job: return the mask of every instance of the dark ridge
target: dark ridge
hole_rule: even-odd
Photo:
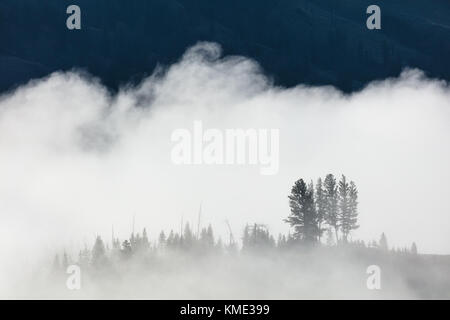
[[[42,77],[54,71],[81,68],[100,78],[105,85],[114,90],[124,83],[134,82],[151,73],[158,64],[169,65],[178,59],[188,47],[199,41],[213,41],[223,45],[224,54],[244,55],[256,59],[276,85],[293,86],[298,84],[333,85],[346,92],[357,91],[370,81],[398,75],[404,67],[421,68],[428,76],[450,80],[450,2],[446,0],[378,0],[382,15],[382,30],[367,30],[366,25],[366,8],[373,3],[368,0],[227,0],[1,0],[0,7],[0,92],[11,89],[33,78]],[[66,8],[73,4],[80,5],[82,13],[82,31],[69,31],[66,27]]]

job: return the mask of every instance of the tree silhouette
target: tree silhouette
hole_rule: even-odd
[[[413,255],[417,255],[418,253],[417,246],[415,242],[413,242],[411,248],[411,252]]]
[[[295,183],[288,198],[291,211],[290,215],[284,221],[290,224],[294,229],[294,233],[293,235],[296,240],[301,240],[307,243],[312,243],[316,241],[319,234],[319,230],[317,224],[317,214],[315,209],[314,193],[311,185],[308,189],[303,179],[299,179]]]
[[[146,228],[143,229],[142,240],[142,249],[144,250],[148,250],[150,246],[150,245],[147,233]]]
[[[338,190],[339,202],[339,224],[341,228],[344,242],[348,242],[348,236],[351,231],[356,229],[360,226],[357,225],[357,214],[358,216],[357,207],[358,203],[357,200],[358,196],[358,192],[355,185],[352,180],[349,184],[346,178],[343,174],[339,184]]]
[[[338,189],[339,216],[338,214],[339,225],[342,231],[342,239],[346,244],[347,239],[350,229],[349,214],[350,216],[350,199],[349,195],[350,191],[350,187],[344,175],[342,175],[340,182],[339,180]]]
[[[160,248],[165,248],[167,243],[166,242],[166,236],[164,232],[165,231],[161,231],[161,232],[158,239],[158,244]]]
[[[320,177],[317,181],[316,187],[315,198],[317,217],[317,221],[319,232],[319,241],[320,243],[322,233],[326,229],[322,229],[322,225],[325,219],[326,215],[326,201],[325,192],[323,188],[322,180]]]
[[[325,206],[325,219],[327,224],[334,229],[336,240],[336,244],[339,240],[338,233],[339,226],[338,223],[338,206],[337,187],[336,180],[333,174],[328,174],[324,181]]]
[[[388,251],[388,245],[387,238],[384,232],[383,232],[380,238],[379,245],[380,249],[385,250],[383,251]]]
[[[132,247],[130,241],[126,240],[124,240],[122,244],[122,248],[121,253],[123,258],[128,259],[132,256]]]
[[[175,242],[175,238],[173,230],[171,230],[168,237],[166,242],[168,247],[170,248],[174,248],[176,244]]]
[[[359,228],[359,225],[357,225],[358,209],[358,191],[356,185],[352,180],[350,183],[350,190],[349,194],[350,200],[350,213],[348,217],[349,223],[350,231]]]
[[[79,252],[79,264],[81,267],[85,267],[89,265],[90,261],[90,252],[86,244],[84,248],[84,249]]]
[[[189,223],[186,223],[183,235],[183,247],[186,249],[191,249],[193,246],[195,239],[194,235],[190,227]]]
[[[270,248],[275,248],[275,242],[274,238],[270,234],[266,226],[254,223],[252,227],[247,226],[244,230],[244,234],[243,239],[247,239],[243,243],[242,251],[247,251],[251,250],[253,251],[264,250]]]
[[[208,225],[208,227],[201,230],[199,242],[202,249],[205,250],[210,250],[214,248],[215,241],[214,238],[213,230],[211,225]]]
[[[104,243],[100,236],[97,236],[92,250],[92,265],[98,267],[103,266],[106,262],[106,252]]]

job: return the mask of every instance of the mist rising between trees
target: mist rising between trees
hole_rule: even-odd
[[[132,232],[129,239],[121,240],[112,234],[111,242],[107,243],[101,236],[97,236],[92,249],[85,245],[76,258],[70,256],[65,251],[60,255],[55,256],[53,264],[55,270],[65,270],[68,265],[75,263],[83,267],[104,267],[118,263],[136,259],[141,260],[151,260],[164,253],[184,254],[200,256],[231,254],[262,253],[269,251],[294,251],[299,248],[318,247],[351,247],[373,249],[387,252],[389,249],[386,234],[382,234],[379,241],[372,241],[366,244],[363,240],[356,240],[352,238],[352,232],[358,228],[358,190],[356,184],[342,175],[338,181],[333,174],[328,174],[324,179],[318,178],[315,184],[312,180],[307,184],[302,178],[295,182],[288,197],[290,213],[284,221],[290,225],[291,231],[287,234],[279,234],[276,238],[271,234],[268,226],[256,223],[247,224],[238,240],[229,227],[229,238],[224,240],[220,237],[216,237],[212,226],[203,227],[197,226],[196,231],[189,223],[181,224],[179,231],[170,230],[168,233],[161,231],[156,242],[149,241],[149,236],[145,228],[140,232]],[[417,247],[414,242],[410,248],[392,249],[393,253],[417,254]]]

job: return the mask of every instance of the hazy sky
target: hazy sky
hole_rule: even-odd
[[[196,225],[199,205],[203,203],[202,225],[210,223],[223,237],[227,237],[226,218],[230,223],[237,238],[246,222],[266,223],[274,234],[288,231],[282,220],[289,214],[287,197],[294,182],[297,178],[315,179],[328,173],[343,174],[356,182],[360,193],[360,227],[352,237],[367,240],[378,239],[382,231],[386,233],[390,244],[404,246],[416,241],[421,252],[450,253],[450,167],[450,126],[450,90],[446,83],[427,78],[418,70],[405,71],[400,78],[373,83],[360,92],[345,96],[331,87],[298,87],[289,89],[273,87],[254,61],[239,57],[220,57],[220,47],[204,43],[191,48],[179,62],[147,79],[137,87],[126,88],[113,96],[98,82],[78,73],[56,73],[45,79],[36,80],[0,98],[0,254],[5,258],[4,268],[22,263],[32,262],[36,254],[50,248],[75,247],[85,242],[91,243],[97,233],[109,240],[113,224],[118,237],[129,236],[133,218],[136,214],[136,229],[146,227],[155,238],[160,229],[179,229],[181,219]],[[174,165],[171,161],[171,133],[178,128],[192,129],[195,120],[201,120],[205,128],[227,129],[232,128],[274,128],[280,130],[280,165],[278,175],[261,176],[257,166],[217,165]]]

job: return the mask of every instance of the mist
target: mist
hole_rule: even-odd
[[[276,87],[256,62],[244,57],[222,56],[220,47],[213,43],[200,43],[187,51],[176,64],[160,67],[150,76],[137,85],[123,86],[117,94],[111,92],[97,79],[82,71],[57,72],[44,79],[37,79],[0,97],[0,254],[2,258],[0,273],[0,296],[11,296],[12,290],[31,277],[37,266],[62,248],[74,253],[86,243],[92,243],[97,235],[110,239],[112,225],[117,236],[128,237],[132,230],[134,216],[136,229],[146,227],[152,239],[156,239],[159,231],[179,228],[181,220],[196,225],[200,203],[203,207],[201,224],[211,223],[223,238],[229,234],[225,221],[229,221],[237,238],[247,222],[267,224],[273,234],[286,233],[289,227],[282,221],[289,213],[287,196],[294,181],[301,177],[308,180],[331,173],[347,175],[358,184],[360,194],[359,217],[360,228],[351,234],[354,239],[377,240],[382,232],[386,233],[391,244],[403,246],[416,242],[421,253],[450,254],[450,203],[447,198],[450,193],[450,146],[450,91],[447,82],[428,78],[419,70],[406,70],[397,78],[373,82],[359,92],[347,95],[332,87],[313,87],[300,85],[293,88]],[[172,132],[181,128],[191,130],[198,119],[204,127],[222,130],[255,128],[280,129],[279,170],[275,175],[261,175],[258,165],[176,165],[171,161]]]

